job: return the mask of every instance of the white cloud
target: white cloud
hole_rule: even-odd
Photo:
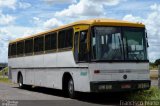
[[[105,11],[104,6],[107,5],[107,6],[112,5],[117,5],[119,2],[119,0],[80,0],[79,2],[75,4],[71,4],[68,8],[61,11],[55,13],[55,16],[60,17],[74,17],[89,16],[96,16],[96,17],[100,16],[104,16],[106,12]]]
[[[150,46],[149,51],[151,60],[156,60],[154,59],[160,58],[160,51],[159,53],[160,47],[160,43],[159,45],[160,37],[160,29],[159,31],[160,25],[160,20],[159,22],[160,18],[160,5],[155,4],[151,6],[152,12],[149,14],[148,15],[147,20],[146,18],[145,22],[148,32],[149,42]]]
[[[160,43],[159,45],[160,37],[160,29],[159,31],[160,25],[160,5],[156,4],[152,5],[150,6],[152,7],[150,7],[152,11],[149,13],[146,19],[144,19],[140,17],[131,15],[131,14],[124,16],[124,18],[122,19],[126,20],[136,22],[138,21],[139,23],[139,21],[144,23],[146,25],[147,33],[148,31],[149,45],[150,45],[149,50],[149,56],[151,61],[153,61],[158,58],[160,58],[160,51],[159,53],[160,47]]]
[[[11,38],[12,39],[11,33],[6,29],[5,28],[1,28],[0,31],[0,62],[7,62],[7,58],[6,54],[8,54],[8,48],[7,45],[8,47],[8,42]]]
[[[38,17],[33,17],[33,19],[31,20],[34,24],[38,26],[42,26],[43,21]]]
[[[22,26],[10,25],[4,26],[0,28],[0,62],[7,62],[8,60],[8,55],[7,57],[8,51],[8,42],[11,40],[18,38],[23,38],[23,37],[32,35],[43,31],[49,29],[59,26],[63,24],[62,22],[55,18],[52,18],[45,21],[43,21],[39,18],[37,17],[33,17],[33,21],[36,23],[37,23],[35,27],[26,27]]]
[[[119,4],[120,0],[93,0],[89,0],[95,3],[95,4],[99,3],[97,4],[102,4],[106,5],[111,6]],[[123,0],[121,0],[121,1],[125,1]]]
[[[57,4],[70,3],[76,3],[78,1],[74,0],[42,0],[48,4]]]
[[[155,3],[156,4],[154,4],[149,7],[153,10],[160,11],[160,6],[159,5]]]
[[[63,23],[55,18],[51,18],[53,19],[50,19],[45,22],[44,23],[43,25],[45,26],[43,27],[48,29],[57,27],[63,25]]]
[[[38,21],[39,21],[41,20],[37,17],[33,17],[33,20]]]
[[[6,29],[5,28],[1,28],[0,31],[0,46],[3,47],[1,46],[6,46],[6,42],[7,42],[12,39],[11,33]]]
[[[13,22],[15,22],[13,21],[17,18],[16,17],[6,14],[7,15],[3,14],[0,10],[0,25],[7,25]]]
[[[127,14],[129,15],[124,16],[123,20],[125,20],[135,22],[144,22],[144,18],[143,20],[142,18],[137,16],[138,17],[131,15],[133,14]]]
[[[18,7],[24,9],[31,7],[31,4],[26,2],[18,2],[18,0],[0,0],[0,8],[4,8],[5,7],[10,8],[15,10],[17,6]]]
[[[7,29],[1,28],[0,31],[0,39],[2,39],[2,35],[10,35],[10,34]]]
[[[29,36],[29,35],[37,33],[42,31],[45,30],[39,27],[28,27],[20,26],[10,25],[12,26],[3,27],[8,30],[8,32],[12,33],[11,37],[12,35],[12,38],[16,39],[14,38],[21,38],[25,36]]]
[[[44,29],[38,28],[30,28],[26,29],[26,31],[22,34],[21,38],[22,36],[22,38],[28,36],[38,33],[39,33],[43,31],[44,31]]]
[[[41,32],[44,30],[38,27],[28,27],[18,26],[14,26],[10,25],[12,26],[1,27],[0,30],[0,62],[8,62],[8,55],[7,57],[8,51],[8,45],[9,41],[17,38],[22,38],[22,37],[31,35],[36,33]]]
[[[15,9],[16,4],[17,0],[0,0],[0,7],[9,7],[7,8]]]
[[[31,4],[29,3],[24,2],[20,2],[18,3],[19,7],[20,8],[25,9],[31,7]]]
[[[41,26],[41,29],[49,29],[57,27],[63,25],[64,23],[56,18],[52,18],[45,20],[40,19],[42,18],[37,17],[33,17],[33,18],[32,22],[35,23],[36,26]]]

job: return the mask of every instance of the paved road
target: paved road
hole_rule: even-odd
[[[24,89],[20,89],[14,84],[10,84],[0,83],[0,100],[3,100],[0,102],[0,106],[4,103],[6,103],[7,101],[5,100],[11,100],[9,101],[8,102],[18,102],[18,106],[33,106],[31,105],[38,106],[62,106],[60,105],[67,106],[99,106],[106,105],[108,106],[119,105],[119,103],[121,99],[121,94],[105,94],[107,95],[99,94],[84,94],[80,93],[77,99],[71,99],[64,97],[61,91],[52,89],[44,88],[37,87],[37,88]]]
[[[60,90],[56,90],[47,88],[43,88],[39,87],[27,89],[19,89],[17,85],[13,84],[0,83],[0,100],[3,100],[0,102],[0,106],[3,104],[1,103],[6,103],[6,100],[12,100],[8,102],[18,102],[18,105],[14,105],[17,106],[33,106],[31,105],[38,106],[62,106],[99,106],[106,105],[108,106],[119,105],[121,99],[122,101],[126,95],[125,93],[117,93],[99,94],[93,94],[79,93],[78,98],[73,100],[65,97],[64,96]],[[158,82],[157,80],[152,80],[152,86],[157,86]],[[4,106],[6,106],[5,104]],[[15,101],[12,101],[13,100]]]

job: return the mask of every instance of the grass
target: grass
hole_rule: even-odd
[[[158,67],[156,66],[150,66],[149,69],[152,70],[158,70]]]
[[[10,83],[10,81],[6,75],[5,77],[5,72],[7,75],[8,71],[8,67],[4,68],[1,72],[0,70],[0,82],[9,83]]]
[[[8,73],[8,67],[4,68],[4,69],[0,71],[0,75],[2,75],[6,73]]]
[[[158,65],[157,65],[150,63],[149,68],[151,70],[158,70]]]
[[[0,76],[0,82],[6,83],[10,83],[10,79],[9,81],[8,77],[6,77]]]
[[[136,101],[143,101],[156,100],[160,101],[160,89],[157,88],[159,87],[152,87],[148,90],[141,91],[130,93],[128,97],[127,95],[127,99],[129,100]]]
[[[159,104],[160,102],[160,89],[158,87],[154,86],[152,87],[148,90],[136,91],[128,93],[125,95],[123,95],[123,100],[128,101],[126,102],[122,102],[125,103],[125,106],[160,106]]]

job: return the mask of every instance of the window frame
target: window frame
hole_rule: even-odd
[[[23,47],[25,48],[24,53],[26,55],[33,55],[34,49],[34,38],[28,38],[30,39],[26,39],[24,43],[25,46]],[[32,41],[32,46],[29,47],[33,47],[32,48],[31,52],[27,52],[26,54],[26,45],[27,47],[26,42],[27,41]],[[29,42],[29,43],[30,43],[31,42]]]
[[[87,48],[88,42],[89,44],[88,37],[89,33],[89,29],[85,29],[87,30],[80,30],[79,32],[78,45],[78,62],[82,63],[85,62],[89,62],[89,52]],[[86,60],[80,60],[80,51],[81,45],[80,47],[81,43],[80,41],[81,39],[81,34],[82,32],[86,32],[86,41],[87,39],[86,46],[86,54],[84,55],[88,56],[84,59]]]
[[[36,36],[36,37],[34,37],[34,54],[41,54],[45,52],[44,47],[45,47],[45,41],[44,41],[45,39],[44,39],[44,35],[41,35],[41,36]],[[42,40],[42,44],[40,43],[41,41],[38,41],[38,39],[43,38],[41,39]],[[37,42],[39,43],[36,45]],[[38,48],[35,47],[37,46]],[[37,39],[37,42],[36,42]],[[41,45],[40,45],[41,44]],[[42,48],[41,47],[42,47]],[[42,49],[42,50],[41,50]]]
[[[74,51],[73,49],[74,59],[77,64],[79,61],[79,38],[80,32],[78,31],[74,33]],[[76,40],[77,40],[77,41],[76,42]],[[76,55],[76,53],[77,53],[77,54]]]
[[[138,60],[129,60],[129,61],[136,61],[139,62],[140,61],[141,62],[142,61],[143,62],[143,61],[149,61],[149,59],[148,59],[148,52],[147,52],[147,40],[145,36],[145,28],[138,28],[138,27],[121,27],[122,30],[122,37],[123,37],[123,39],[125,42],[127,46],[130,45],[128,44],[128,37],[126,37],[126,35],[124,34],[125,33],[125,31],[127,32],[127,31],[130,31],[131,32],[132,30],[135,30],[136,28],[137,32],[138,32],[138,30],[140,31],[144,31],[142,35],[142,38],[143,38],[143,47],[146,48],[143,50],[143,53],[144,53],[144,58],[146,57],[146,59],[143,60],[140,60],[138,59]],[[129,50],[128,50],[128,47],[127,48],[124,48],[124,52],[125,52],[125,62],[129,58]],[[137,30],[137,28],[139,29]],[[125,43],[123,42],[123,43]],[[137,57],[136,57],[137,58]]]
[[[17,42],[17,55],[19,58],[19,56],[23,56],[24,54],[25,47],[25,43],[23,39],[22,41]],[[19,43],[20,45],[22,42],[22,48],[20,47],[18,47]],[[22,51],[19,51],[18,49],[22,49]],[[19,54],[19,52],[20,52],[20,53]],[[21,54],[21,52],[22,52],[22,53]]]
[[[94,29],[93,31],[94,27],[121,27],[122,41],[123,46],[123,50],[124,52],[123,52],[125,56],[124,39],[123,40],[124,37],[123,28],[129,27],[131,26],[115,26],[103,25],[101,26],[97,25],[93,25],[95,26],[91,26],[90,30],[91,28],[90,39],[90,62],[110,62],[108,63],[113,62],[132,62],[130,63],[135,62],[141,62],[145,63],[150,61],[148,60],[139,60],[141,61],[133,60],[125,60],[127,59],[123,60],[103,60],[105,61],[99,60],[101,61],[93,59],[92,55],[93,57],[92,43],[92,37],[95,36]],[[130,27],[133,28],[144,28],[142,27]]]
[[[8,47],[8,56],[10,59],[11,55],[11,44],[9,44]]]
[[[44,40],[45,45],[44,49],[45,53],[52,52],[56,51],[57,49],[57,32],[53,32],[46,34]],[[47,38],[46,40],[47,37],[54,37],[52,39],[50,38],[49,39],[51,45],[49,46],[51,47],[47,49],[45,48],[47,48],[46,44],[47,46]],[[53,43],[55,42],[55,44],[53,45],[51,44]],[[55,47],[52,47],[50,46],[54,46]],[[52,41],[53,40],[55,41]]]
[[[17,42],[13,43],[11,45],[11,57],[16,57],[17,55]],[[14,51],[15,53],[12,52],[12,46],[15,46]]]
[[[58,50],[62,51],[61,50],[72,49],[73,48],[73,35],[74,35],[74,30],[73,27],[70,28],[62,29],[62,30],[58,31],[58,37],[57,38],[58,38]],[[68,41],[69,38],[71,45],[68,42],[65,42]],[[73,33],[69,34],[69,31],[71,31]],[[64,33],[64,34],[60,35],[60,33]],[[63,42],[64,41],[64,43],[62,44],[61,42]],[[69,35],[71,35],[69,36]],[[64,32],[63,32],[64,31]],[[68,32],[67,31],[68,31]],[[64,37],[63,36],[64,36]],[[71,37],[70,37],[71,36]],[[62,40],[61,39],[62,39]],[[64,39],[65,39],[65,40]]]

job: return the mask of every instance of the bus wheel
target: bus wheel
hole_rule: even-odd
[[[23,88],[24,87],[23,83],[23,79],[22,75],[20,75],[18,81],[19,88]]]
[[[74,83],[72,78],[70,78],[68,82],[68,94],[70,98],[75,98],[75,92],[74,87]]]

